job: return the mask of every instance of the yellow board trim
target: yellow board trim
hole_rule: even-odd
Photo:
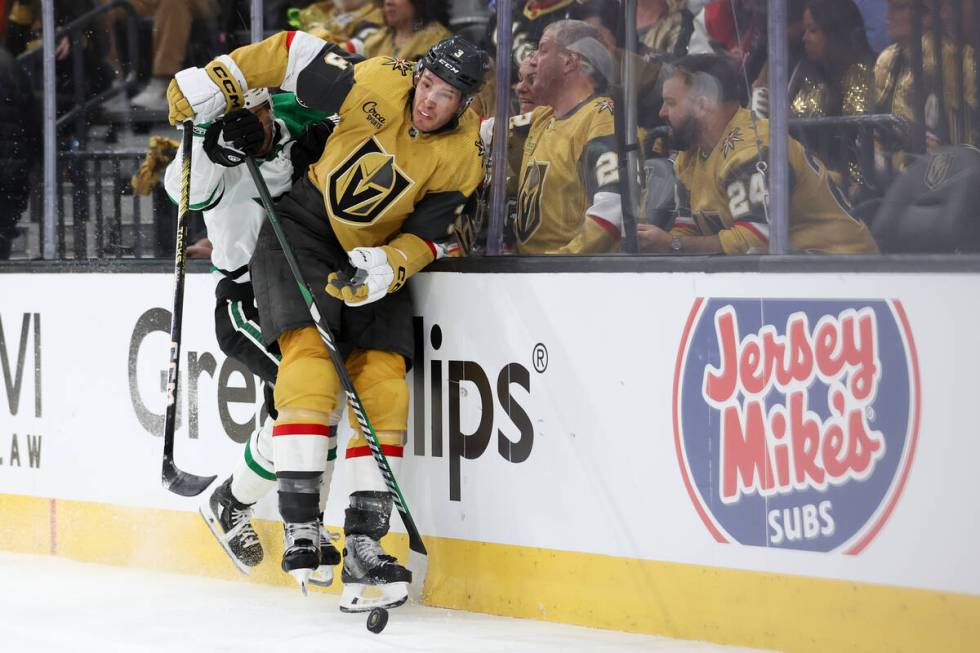
[[[430,559],[425,602],[431,605],[471,611],[801,653],[885,651],[980,651],[980,596],[570,552],[426,536]],[[0,494],[0,549],[26,553],[55,554],[77,560],[287,586],[294,582],[278,569],[282,549],[281,524],[257,519],[256,528],[266,550],[266,560],[247,577],[238,575],[197,514],[73,501]],[[407,537],[393,534],[385,545],[403,560],[407,552]],[[339,573],[336,585],[327,591],[339,593]]]

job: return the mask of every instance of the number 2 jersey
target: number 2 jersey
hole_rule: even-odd
[[[726,127],[720,140],[707,156],[694,150],[680,152],[675,162],[677,181],[678,216],[672,230],[672,234],[696,236],[718,235],[725,254],[767,253],[769,246],[769,225],[766,213],[766,179],[757,164],[768,160],[769,129],[768,120],[756,119],[760,149],[749,109],[739,109]],[[792,251],[837,254],[878,254],[878,249],[866,225],[851,216],[849,203],[826,167],[791,137],[788,150],[790,173],[790,203],[789,236]]]
[[[522,152],[514,229],[518,254],[563,254],[611,252],[618,246],[622,225],[617,152],[615,147],[612,100],[605,97],[593,97],[582,102],[562,118],[555,117],[553,108],[544,106],[511,120],[512,133],[519,132],[530,122]]]
[[[321,194],[329,224],[340,245],[347,251],[360,246],[393,245],[406,256],[405,279],[445,252],[437,244],[450,238],[453,221],[483,177],[482,144],[479,140],[479,119],[469,108],[457,120],[432,134],[415,130],[411,118],[414,63],[401,59],[380,57],[364,60],[303,32],[283,32],[218,58],[237,78],[244,78],[249,88],[278,86],[296,94],[297,100],[306,107],[339,116],[339,123],[328,139],[320,159],[310,166],[307,176]]]

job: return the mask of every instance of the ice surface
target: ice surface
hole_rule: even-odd
[[[95,653],[288,652],[302,653],[421,652],[485,653],[630,651],[695,653],[747,651],[737,648],[426,607],[408,606],[392,610],[387,628],[378,636],[365,630],[366,615],[348,615],[338,612],[336,595],[316,593],[304,598],[298,590],[191,576],[82,563],[62,558],[0,552],[0,630],[3,650],[8,653]]]

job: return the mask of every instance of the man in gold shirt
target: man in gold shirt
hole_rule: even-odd
[[[622,225],[617,152],[615,147],[612,99],[601,94],[613,73],[612,58],[600,40],[600,33],[596,28],[581,21],[563,20],[547,26],[532,59],[537,69],[533,90],[540,105],[529,114],[530,127],[524,144],[519,179],[516,218],[514,222],[517,250],[521,254],[576,254],[608,252],[618,247]]]
[[[387,56],[363,60],[303,32],[285,32],[177,74],[168,91],[171,122],[208,121],[237,106],[248,87],[277,86],[294,93],[302,105],[340,117],[320,157],[278,203],[277,209],[303,274],[315,294],[394,473],[399,469],[407,426],[408,392],[405,376],[413,352],[412,307],[408,292],[397,292],[412,275],[446,252],[454,218],[484,176],[477,116],[467,107],[489,68],[485,54],[466,40],[455,36],[434,46],[417,65]],[[273,450],[286,540],[282,566],[304,586],[320,563],[319,490],[328,455],[330,416],[338,406],[340,380],[293,279],[269,222],[261,230],[250,268],[265,344],[278,343],[282,355],[274,394],[278,417],[273,428]],[[345,463],[354,488],[346,514],[341,610],[360,611],[403,604],[412,574],[384,551],[378,540],[388,531],[392,501],[362,433],[348,443]],[[367,275],[363,282],[346,281],[339,273],[351,265]],[[382,597],[363,595],[369,585],[381,587]]]
[[[769,127],[767,119],[753,119],[751,111],[740,107],[738,99],[738,73],[724,57],[716,55],[690,55],[678,61],[665,75],[661,116],[670,123],[673,148],[679,150],[675,164],[678,216],[670,233],[654,225],[638,224],[638,239],[642,251],[663,253],[724,254],[768,253],[769,221],[767,202],[767,179],[763,172],[768,157]],[[791,192],[789,235],[793,251],[845,254],[868,254],[879,252],[867,227],[850,215],[848,201],[825,166],[793,139],[789,141],[789,157]]]

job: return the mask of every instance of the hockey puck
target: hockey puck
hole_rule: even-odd
[[[370,611],[367,619],[366,626],[369,631],[376,634],[381,633],[387,624],[389,617],[388,611],[385,608],[377,607]]]

